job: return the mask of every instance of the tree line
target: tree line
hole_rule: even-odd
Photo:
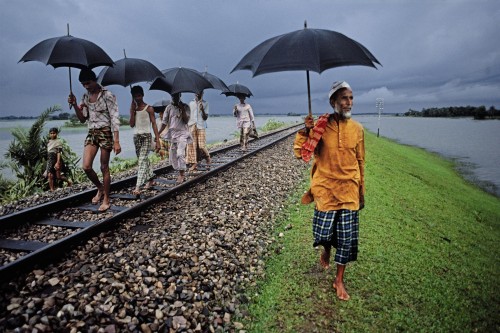
[[[403,116],[422,117],[472,117],[475,119],[496,119],[500,118],[500,110],[497,110],[493,105],[488,109],[484,106],[475,107],[473,106],[466,106],[462,107],[453,107],[431,108],[423,108],[422,111],[418,111],[410,109]]]

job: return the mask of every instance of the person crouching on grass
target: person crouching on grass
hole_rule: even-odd
[[[297,134],[294,144],[294,150],[295,156],[307,162],[314,153],[314,160],[311,172],[311,186],[302,199],[302,203],[307,204],[315,201],[313,224],[314,247],[321,245],[325,248],[320,257],[320,264],[324,269],[329,269],[331,246],[336,248],[334,260],[337,268],[333,286],[339,299],[347,301],[350,297],[345,287],[344,278],[345,270],[348,263],[357,260],[359,228],[359,212],[364,206],[364,195],[365,191],[364,174],[365,153],[364,138],[364,130],[361,124],[351,119],[351,111],[353,104],[353,93],[351,87],[345,82],[335,82],[329,93],[329,101],[334,113],[320,116],[315,125],[311,115],[305,118],[305,131]]]

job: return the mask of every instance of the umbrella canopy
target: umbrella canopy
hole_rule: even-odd
[[[227,98],[227,96],[233,96],[244,95],[247,97],[253,96],[253,95],[249,88],[245,86],[238,83],[227,86],[228,87],[228,91],[223,91],[222,94],[225,94]]]
[[[201,73],[204,78],[205,78],[213,85],[214,89],[217,89],[223,91],[221,92],[226,92],[228,91],[228,87],[224,82],[223,80],[216,76],[205,71],[206,72]]]
[[[309,114],[312,114],[311,105],[309,75],[309,71],[320,73],[327,69],[342,66],[359,65],[377,68],[375,64],[381,64],[365,47],[356,41],[338,32],[321,29],[308,29],[306,23],[303,29],[271,38],[261,43],[246,54],[234,68],[231,73],[236,70],[251,70],[254,76],[272,72],[306,70],[307,78],[309,105]]]
[[[172,95],[177,93],[186,92],[199,93],[206,89],[214,87],[201,73],[193,69],[179,67],[167,69],[162,71],[164,77],[157,77],[151,84],[150,90],[160,90],[165,91]]]
[[[113,66],[114,62],[99,46],[87,40],[68,35],[44,40],[32,47],[18,62],[38,61],[56,68],[60,67],[91,68],[102,66]]]
[[[150,62],[142,59],[134,58],[127,58],[126,56],[122,59],[116,61],[114,66],[102,69],[98,76],[98,82],[105,86],[110,85],[120,85],[125,87],[135,83],[155,80],[154,79],[159,76],[163,76],[160,70]]]
[[[37,44],[28,51],[18,62],[38,61],[55,68],[62,67],[69,67],[69,71],[70,91],[72,91],[71,74],[71,67],[82,69],[85,68],[92,68],[102,66],[113,66],[114,62],[99,46],[87,40],[74,37],[69,34],[69,24],[68,27],[68,34],[64,36],[47,39]]]
[[[158,113],[162,111],[164,111],[165,107],[171,103],[171,101],[169,100],[163,99],[160,101],[155,102],[152,106],[155,112]]]

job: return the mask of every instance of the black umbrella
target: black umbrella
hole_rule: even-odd
[[[221,92],[225,92],[228,91],[228,87],[223,80],[216,76],[205,71],[201,73],[203,77],[204,77],[213,85],[214,89],[217,89],[223,91]]]
[[[245,86],[238,83],[227,86],[229,90],[221,93],[227,96],[233,96],[244,95],[247,97],[253,96],[253,95],[249,88]]]
[[[171,103],[171,101],[169,100],[163,99],[160,101],[155,102],[152,106],[155,112],[158,113],[162,111],[164,111],[165,107]]]
[[[167,69],[162,71],[164,77],[157,77],[151,84],[150,90],[160,90],[165,91],[172,95],[173,94],[184,92],[200,93],[205,89],[214,87],[201,73],[193,69],[179,67]]]
[[[105,86],[110,85],[120,85],[125,87],[135,83],[154,80],[157,76],[163,76],[160,70],[150,62],[142,59],[134,58],[127,58],[124,49],[124,58],[116,61],[114,66],[102,69],[98,76],[98,82]]]
[[[375,64],[381,64],[364,46],[340,33],[334,31],[319,29],[308,29],[306,22],[303,29],[271,38],[258,45],[245,55],[232,71],[239,70],[251,70],[254,76],[267,73],[283,71],[306,70],[307,78],[309,109],[309,114],[312,114],[310,92],[309,71],[320,73],[326,69],[343,66],[358,65],[368,66],[376,68]]]
[[[39,61],[47,65],[51,65],[55,68],[62,67],[69,67],[69,72],[70,90],[72,94],[71,67],[82,69],[87,67],[92,68],[102,66],[113,66],[114,62],[100,47],[90,41],[74,37],[69,34],[69,24],[67,27],[68,33],[66,36],[51,38],[45,40],[32,47],[18,62]]]

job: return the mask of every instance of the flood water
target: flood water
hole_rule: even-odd
[[[459,170],[466,178],[480,186],[487,191],[500,197],[500,120],[474,120],[470,118],[425,118],[382,116],[379,121],[378,116],[354,115],[354,119],[363,124],[366,129],[374,133],[378,130],[381,136],[393,139],[403,144],[417,146],[455,160],[459,163]],[[233,139],[233,134],[236,130],[236,122],[234,117],[228,116],[210,117],[208,121],[207,134],[207,143],[213,143]],[[13,128],[18,127],[29,128],[35,120],[21,120],[19,121],[0,121],[0,159],[4,160],[4,154],[13,138],[11,132]],[[62,127],[61,137],[65,139],[77,155],[81,156],[83,151],[83,141],[87,131],[86,127],[74,128]],[[120,140],[123,152],[118,156],[124,158],[136,157],[132,138],[134,133],[129,126],[121,126],[120,131]],[[302,117],[276,116],[264,116],[256,115],[256,126],[261,127],[270,119],[291,123],[302,122]],[[49,121],[46,125],[47,130],[51,127],[61,127],[65,121]],[[2,174],[6,177],[12,177],[7,170],[2,170]],[[97,158],[94,167],[98,168]]]
[[[477,184],[487,191],[500,197],[500,120],[475,120],[471,118],[429,118],[382,116],[379,123],[378,116],[357,116],[356,119],[363,124],[365,128],[376,134],[378,129],[380,135],[397,141],[404,144],[421,147],[429,151],[435,152],[447,158],[455,160],[459,163],[458,168],[465,178]]]
[[[213,116],[208,119],[206,131],[207,143],[212,143],[221,142],[225,140],[231,140],[235,138],[233,134],[237,131],[236,124],[236,118],[232,116]],[[56,121],[48,121],[45,126],[47,135],[50,127],[58,127],[61,131],[59,137],[65,140],[78,157],[83,155],[83,143],[87,133],[87,127],[80,127],[74,128],[62,127],[66,121],[60,120]],[[0,160],[5,161],[4,156],[13,137],[11,133],[13,128],[24,128],[28,130],[36,120],[16,120],[14,121],[0,121]],[[135,158],[135,148],[133,142],[133,130],[128,126],[120,126],[120,142],[122,151],[119,155],[111,154],[112,160],[115,156],[123,158]],[[264,116],[256,115],[255,120],[257,128],[262,127],[271,119],[289,124],[298,122],[302,122],[302,118],[297,116]],[[9,179],[15,178],[10,171],[5,169],[0,171],[3,176]],[[94,169],[99,170],[99,158],[94,159]]]

